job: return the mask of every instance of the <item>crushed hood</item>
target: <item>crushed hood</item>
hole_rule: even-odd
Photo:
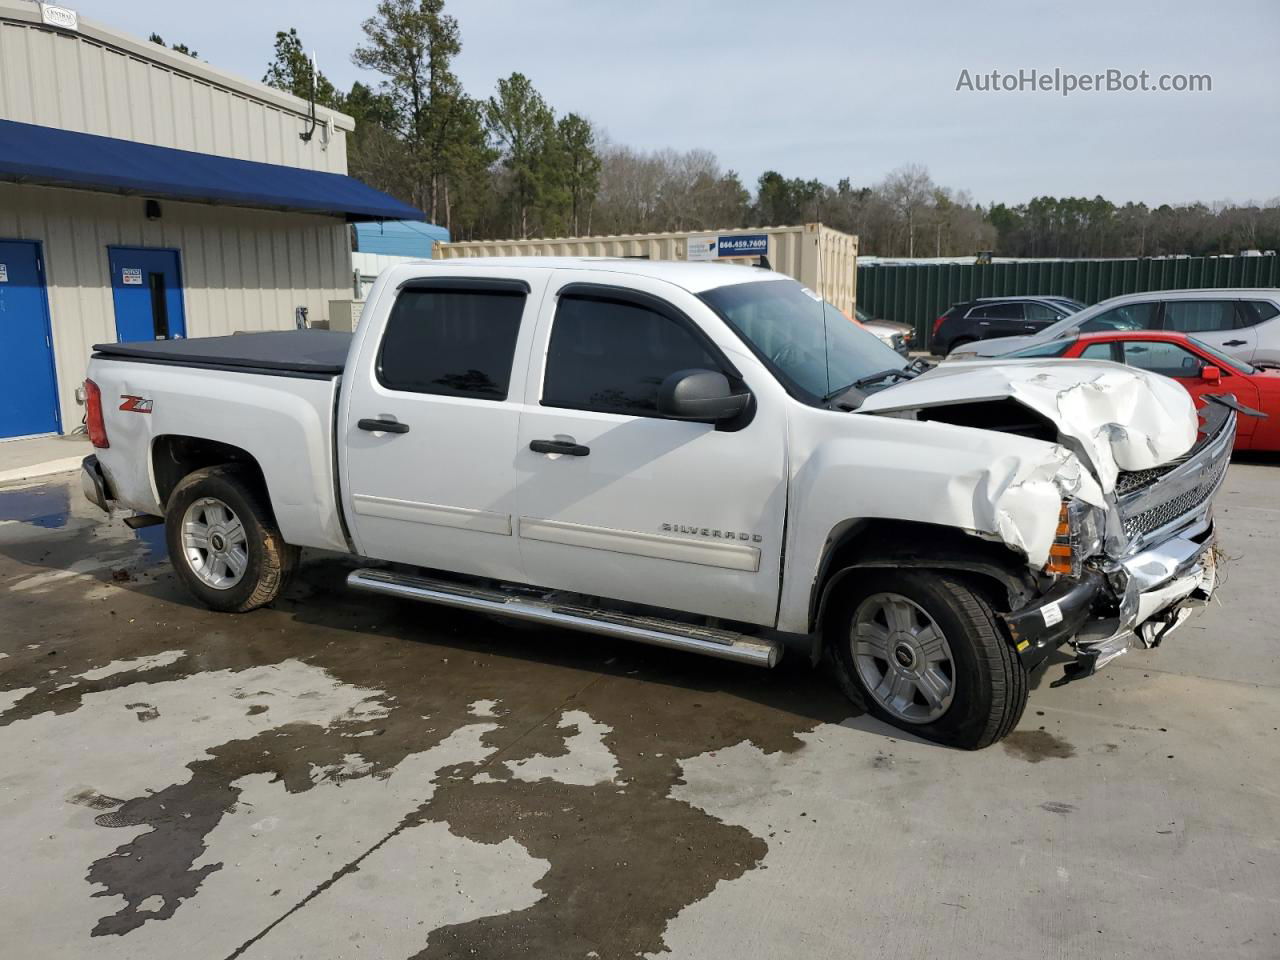
[[[945,363],[916,378],[872,395],[860,406],[858,413],[884,414],[953,404],[1012,399],[1055,424],[1065,444],[1084,460],[1105,492],[1113,491],[1118,472],[1149,469],[1185,454],[1195,443],[1199,423],[1190,394],[1172,379],[1107,361],[1084,361],[1052,359],[1001,360],[997,359]]]

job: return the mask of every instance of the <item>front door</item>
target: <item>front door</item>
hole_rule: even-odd
[[[48,307],[39,245],[30,241],[0,241],[0,438],[45,434],[60,431],[60,422]]]
[[[1212,381],[1205,380],[1201,373],[1206,365],[1213,366],[1214,362],[1196,354],[1178,344],[1166,341],[1122,340],[1123,359],[1126,364],[1174,379],[1190,393],[1197,407],[1203,407],[1205,394],[1232,394],[1244,405],[1255,408],[1259,405],[1259,393],[1248,378],[1218,363],[1220,377]],[[1244,446],[1257,426],[1257,419],[1251,416],[1240,416],[1237,420],[1237,444]]]
[[[117,341],[130,342],[184,338],[186,334],[179,255],[175,250],[134,247],[108,247],[116,321]]]
[[[547,271],[514,268],[490,279],[440,276],[413,282],[382,295],[394,298],[380,344],[362,343],[344,389],[339,441],[345,458],[343,483],[353,539],[362,555],[419,566],[507,580],[522,579],[514,528],[512,457],[516,442],[529,341]]]
[[[756,410],[744,423],[721,426],[662,418],[655,403],[659,386],[670,374],[687,369],[713,369],[737,377],[723,350],[690,319],[711,311],[691,294],[657,280],[629,276],[626,289],[598,287],[600,272],[557,271],[540,319],[515,457],[520,548],[528,581],[542,586],[754,623],[775,622],[786,498],[785,407],[757,396]]]

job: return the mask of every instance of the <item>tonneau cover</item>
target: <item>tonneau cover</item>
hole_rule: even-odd
[[[343,372],[352,335],[346,332],[317,330],[289,330],[203,338],[98,344],[93,348],[99,356],[157,363],[244,369],[248,372],[277,372],[319,376],[334,376]]]

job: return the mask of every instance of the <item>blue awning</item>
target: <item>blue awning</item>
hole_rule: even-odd
[[[355,222],[388,219],[425,221],[424,213],[351,177],[273,164],[247,161],[0,119],[0,180],[110,192],[165,199],[327,215]]]

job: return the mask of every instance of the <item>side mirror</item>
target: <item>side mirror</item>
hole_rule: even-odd
[[[682,420],[716,422],[734,418],[746,410],[751,397],[749,392],[733,393],[728,379],[721,373],[703,369],[688,369],[673,373],[664,380],[659,389],[657,403],[659,413],[665,417]]]
[[[1221,371],[1219,367],[1215,365],[1204,365],[1201,369],[1200,375],[1202,380],[1215,384],[1220,382],[1221,378]]]

